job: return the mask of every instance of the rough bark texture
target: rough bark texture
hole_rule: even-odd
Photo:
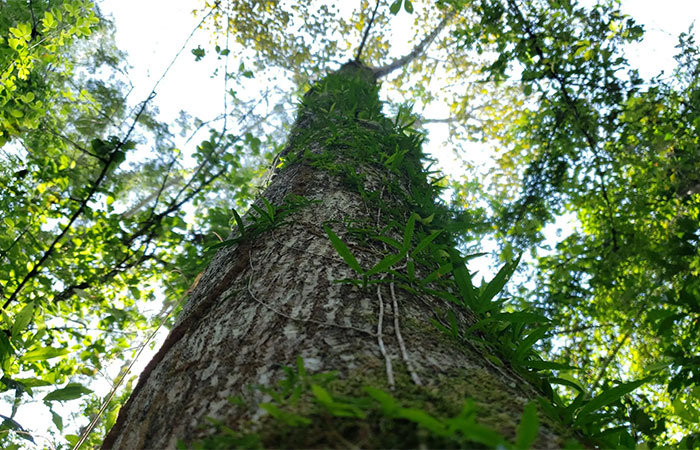
[[[346,224],[374,224],[381,228],[392,220],[407,220],[411,207],[385,188],[391,179],[410,197],[412,182],[378,164],[353,162],[363,183],[359,190],[341,175],[311,164],[308,157],[333,151],[337,162],[344,159],[342,144],[329,149],[312,113],[301,111],[285,154],[300,156],[275,176],[262,196],[280,208],[291,193],[311,201],[285,218],[283,223],[220,251],[202,276],[185,309],[159,353],[149,365],[104,443],[104,448],[173,448],[179,440],[189,444],[217,432],[205,418],[212,418],[235,430],[256,428],[272,446],[318,446],[417,445],[421,437],[395,436],[380,437],[382,428],[370,423],[371,419],[354,419],[353,427],[333,429],[335,422],[326,416],[323,427],[298,427],[282,441],[274,437],[276,426],[263,409],[232,405],[228,398],[236,395],[250,405],[270,398],[250,386],[272,385],[284,375],[283,366],[294,366],[301,355],[308,372],[338,371],[339,388],[349,395],[361,393],[361,385],[371,384],[389,391],[386,362],[379,345],[381,339],[396,379],[393,391],[397,398],[414,399],[436,413],[456,414],[469,396],[480,406],[479,422],[513,437],[525,404],[538,396],[536,391],[506,366],[494,365],[476,349],[447,338],[427,321],[446,307],[444,300],[409,293],[387,282],[364,287],[336,281],[358,277],[333,247],[322,226],[327,223],[348,246],[364,269],[371,267],[384,256],[377,246],[366,242],[356,233],[348,233]],[[560,433],[545,422],[540,427],[537,447],[561,447]],[[375,83],[370,71],[349,63],[341,71],[364,74],[368,83]],[[376,193],[372,201],[360,191]],[[377,332],[379,319],[383,322],[380,340]],[[468,322],[472,319],[464,314],[459,319]],[[322,92],[308,95],[336,95]],[[368,131],[377,125],[366,123]]]

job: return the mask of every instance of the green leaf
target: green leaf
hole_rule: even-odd
[[[691,394],[695,399],[700,400],[700,385],[697,385],[692,389]]]
[[[536,402],[532,401],[525,406],[520,423],[517,428],[516,433],[515,447],[519,449],[530,449],[538,434],[539,423],[537,413],[537,406]]]
[[[322,387],[314,383],[311,387],[312,392],[316,398],[320,403],[328,405],[333,403],[332,396]]]
[[[371,398],[380,403],[383,412],[386,416],[393,417],[399,409],[399,406],[394,397],[379,389],[371,386],[366,386],[363,388]]]
[[[107,154],[113,150],[115,146],[111,143],[98,138],[93,138],[90,143],[92,150],[98,155],[103,155]]]
[[[360,274],[364,273],[362,269],[357,261],[344,242],[332,231],[328,225],[324,225],[323,227],[325,231],[328,235],[332,245],[338,253],[351,268]]]
[[[111,156],[111,160],[114,167],[120,166],[119,165],[123,162],[124,162],[126,158],[126,154],[125,152],[121,150],[116,150]]]
[[[351,404],[338,402],[334,400],[328,391],[319,385],[312,383],[311,388],[312,392],[318,402],[322,405],[332,414],[339,417],[349,417],[364,418],[365,414],[356,406]]]
[[[411,0],[404,0],[404,8],[407,13],[411,14],[414,10]]]
[[[700,423],[700,412],[691,406],[684,403],[680,398],[681,397],[676,397],[672,402],[673,409],[675,414],[679,417],[688,422],[693,423]]]
[[[546,317],[540,314],[523,311],[520,311],[512,313],[496,313],[490,316],[499,321],[503,321],[511,323],[550,323],[550,320]]]
[[[430,295],[434,295],[435,296],[443,299],[459,306],[464,306],[462,301],[458,299],[453,295],[448,292],[443,291],[424,288],[424,292]]]
[[[31,38],[31,25],[23,23],[18,23],[16,28],[12,27],[8,28],[10,32],[19,39],[23,39],[25,41],[29,41]]]
[[[310,419],[300,415],[282,410],[275,405],[271,403],[260,403],[259,406],[266,411],[273,417],[280,420],[286,424],[293,427],[299,426],[303,426],[311,424],[313,422]]]
[[[237,226],[240,234],[242,237],[246,237],[245,236],[246,231],[244,223],[241,217],[236,210],[232,208],[232,212]]]
[[[504,364],[502,360],[496,356],[491,354],[485,354],[484,356],[496,365],[501,366],[501,367],[505,365]]]
[[[550,361],[534,360],[522,362],[524,366],[536,370],[579,370],[575,367]]]
[[[442,230],[438,230],[431,233],[430,235],[423,238],[411,253],[411,256],[414,257],[421,251],[431,243],[436,237],[442,233]]]
[[[35,94],[32,92],[28,92],[21,97],[21,98],[24,103],[31,103],[35,98]]]
[[[266,208],[271,221],[274,221],[275,215],[275,207],[264,197],[262,197],[262,201],[263,201]]]
[[[370,276],[375,274],[384,272],[391,267],[403,259],[405,255],[403,254],[391,254],[386,256],[376,264],[376,265],[366,272],[365,276]]]
[[[25,330],[31,321],[33,316],[34,308],[34,302],[30,302],[25,305],[23,309],[15,316],[13,325],[12,326],[12,336],[17,337]]]
[[[503,448],[507,448],[503,436],[497,431],[477,423],[472,420],[461,425],[461,432],[468,441],[479,443],[489,448],[495,448],[499,449]]]
[[[537,341],[544,337],[547,332],[551,328],[548,326],[543,326],[538,328],[533,331],[524,339],[520,343],[516,349],[515,356],[516,360],[522,361],[523,359]]]
[[[614,402],[647,382],[648,378],[634,381],[633,382],[623,383],[611,389],[607,390],[591,400],[584,406],[582,407],[577,416],[577,421],[589,414],[595,411]]]
[[[402,1],[403,0],[398,0],[394,1],[390,6],[390,10],[391,14],[395,15],[398,14],[398,13],[401,7]]]
[[[50,411],[52,416],[52,420],[54,424],[55,424],[59,431],[63,432],[63,420],[61,416],[51,409]]]
[[[395,170],[403,160],[404,157],[408,150],[399,150],[397,149],[391,156],[384,161],[385,166],[391,170]]]
[[[477,299],[474,292],[474,288],[471,281],[471,276],[465,265],[464,260],[460,255],[458,251],[454,249],[450,249],[449,252],[450,258],[453,268],[453,275],[465,305],[473,310],[477,310]]]
[[[43,400],[46,402],[53,401],[66,401],[73,400],[79,398],[84,395],[92,392],[93,391],[85,387],[78,383],[68,383],[65,387],[56,390],[46,395]]]
[[[440,436],[446,436],[449,434],[446,426],[442,423],[423,410],[414,408],[400,408],[397,414],[398,417],[411,421],[427,429],[431,432]]]
[[[450,326],[450,330],[453,337],[458,338],[459,336],[459,326],[456,317],[454,313],[451,309],[448,309],[447,313],[448,319]]]
[[[303,380],[306,378],[306,368],[305,368],[303,359],[301,356],[297,356],[297,371],[300,379]]]
[[[400,243],[396,240],[386,236],[376,236],[375,239],[390,245],[398,250],[402,250],[402,244]]]
[[[228,240],[227,240],[214,244],[210,246],[206,247],[206,251],[216,250],[225,247],[230,247],[236,244],[241,241],[239,240],[242,238],[236,238]]]
[[[431,273],[421,282],[422,288],[439,277],[451,272],[452,272],[453,268],[452,263],[442,265],[436,270]]]
[[[205,50],[200,47],[202,46],[199,46],[195,49],[191,50],[191,52],[195,57],[195,61],[200,61],[205,55]]]
[[[26,393],[33,397],[33,392],[30,387],[25,385],[20,379],[13,379],[5,375],[0,378],[0,383],[4,384],[3,391],[11,390],[15,390],[16,395],[20,393]]]
[[[446,327],[440,323],[433,319],[429,319],[430,323],[431,323],[441,332],[445,334],[450,335],[452,334],[450,330]]]
[[[413,260],[409,259],[407,262],[406,266],[406,270],[408,278],[411,282],[415,279],[415,264]]]
[[[251,208],[258,213],[259,217],[269,224],[271,224],[274,222],[273,217],[269,215],[268,211],[265,210],[254,204],[251,204]]]
[[[42,22],[46,30],[48,30],[52,28],[56,25],[56,22],[54,17],[50,12],[46,11],[45,10],[44,17],[42,20]]]
[[[424,218],[421,218],[417,216],[417,221],[421,222],[422,224],[427,226],[428,225],[433,221],[435,217],[435,213],[433,213],[428,216]]]
[[[403,244],[402,249],[407,252],[411,245],[411,242],[413,235],[415,227],[416,217],[420,217],[415,213],[412,213],[405,227],[403,239]]]
[[[130,286],[129,289],[130,292],[133,297],[138,300],[139,299],[141,298],[141,292],[139,288],[135,286]]]
[[[480,296],[479,301],[480,305],[488,305],[496,295],[501,292],[503,288],[514,272],[518,265],[522,255],[520,255],[511,263],[507,263],[501,268],[497,274],[487,285]]]
[[[28,388],[35,387],[47,386],[53,384],[49,382],[41,379],[35,378],[19,378],[14,381],[20,382],[23,385]]]
[[[581,393],[585,393],[584,388],[577,382],[567,378],[557,377],[549,377],[548,380],[550,383],[557,384],[573,388],[574,389]]]
[[[0,424],[0,430],[5,430],[10,429],[20,431],[22,432],[16,434],[21,438],[35,443],[35,442],[31,434],[23,427],[17,422],[13,419],[7,416],[0,414],[0,416],[3,420],[2,424]]]
[[[44,347],[34,350],[30,351],[24,354],[20,359],[25,362],[42,361],[65,355],[71,352],[69,349],[63,348]]]
[[[6,360],[7,357],[14,354],[14,350],[12,346],[6,333],[0,332],[0,367],[2,367],[2,363]]]

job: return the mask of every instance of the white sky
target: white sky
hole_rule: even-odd
[[[128,53],[128,62],[132,67],[129,72],[134,88],[129,101],[134,105],[145,98],[195,26],[202,19],[193,17],[192,10],[202,3],[195,0],[103,0],[98,2],[103,12],[113,17],[116,23],[116,40],[118,47]],[[160,110],[162,120],[168,122],[176,118],[180,110],[185,110],[191,115],[205,120],[213,118],[223,111],[222,78],[211,78],[216,62],[211,53],[213,45],[206,31],[200,30],[189,44],[166,78],[160,83],[154,103]],[[665,69],[668,74],[675,65],[673,57],[678,34],[687,30],[691,23],[700,17],[700,0],[624,0],[622,9],[646,27],[645,41],[631,49],[628,55],[632,66],[639,68],[642,76],[647,79]],[[20,408],[17,421],[41,434],[48,427],[52,427],[50,414],[41,404],[36,408]],[[196,64],[190,50],[200,45],[207,51],[207,59]],[[136,372],[140,371],[152,356],[153,352],[142,355]],[[79,401],[73,401],[56,410],[66,412],[78,406]],[[434,136],[432,141],[438,145],[444,138]],[[8,407],[0,405],[0,413],[8,414]],[[75,428],[66,423],[68,432],[75,432]],[[700,41],[700,32],[695,29],[696,39]],[[97,392],[104,396],[107,387]],[[39,446],[47,444],[38,439]]]
[[[676,66],[673,56],[676,52],[675,46],[678,42],[678,35],[682,32],[686,32],[691,24],[700,20],[700,0],[624,0],[622,4],[622,11],[635,18],[638,23],[644,24],[646,33],[644,41],[633,48],[627,55],[631,62],[631,66],[639,68],[642,77],[647,78],[664,71],[668,74]],[[694,30],[696,41],[700,41],[700,23],[696,23]]]
[[[199,3],[192,0],[103,0],[98,3],[104,12],[113,16],[117,26],[116,39],[118,47],[128,52],[129,62],[133,67],[130,73],[135,86],[132,99],[143,99],[162,73],[200,18],[193,18],[192,11]],[[632,61],[632,66],[640,68],[643,76],[648,77],[674,67],[673,55],[679,33],[687,30],[694,20],[700,19],[700,0],[624,0],[623,10],[645,26],[646,34],[645,41],[633,49],[628,55]],[[221,109],[221,84],[210,77],[212,71],[211,44],[206,32],[200,30],[161,85],[154,103],[160,107],[164,119],[175,117],[181,108],[203,119],[216,114]],[[197,64],[192,64],[193,60],[190,50],[199,44],[207,50],[209,57]],[[700,41],[700,29],[695,29],[695,33]]]

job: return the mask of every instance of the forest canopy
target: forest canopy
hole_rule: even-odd
[[[197,25],[180,33],[181,47],[153,79],[131,79],[128,55],[114,44],[115,22],[88,0],[0,0],[0,314],[0,440],[5,448],[99,446],[138,377],[131,364],[145,365],[141,351],[157,348],[202,272],[280,163],[280,156],[302,94],[326,74],[358,57],[379,75],[384,111],[428,137],[442,194],[438,201],[450,210],[452,221],[442,232],[453,233],[462,257],[470,259],[468,282],[502,279],[496,310],[486,312],[479,329],[448,330],[448,334],[490,333],[497,340],[535,351],[523,371],[546,385],[563,421],[609,445],[694,448],[700,445],[700,57],[693,27],[676,37],[675,65],[649,78],[630,63],[629,50],[643,42],[646,30],[614,0],[519,0],[359,1],[343,6],[324,1],[284,2],[261,0],[191,2]],[[176,72],[187,75],[205,64],[218,95],[206,117],[196,117],[184,104],[176,119],[165,119],[156,106],[161,87]],[[31,424],[32,414],[43,414],[51,423]],[[493,358],[510,360],[507,349]]]

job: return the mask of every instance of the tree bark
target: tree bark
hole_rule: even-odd
[[[419,144],[403,155],[402,171],[393,170],[386,159],[400,148],[384,148],[383,136],[390,132],[390,121],[382,116],[373,72],[353,61],[320,82],[306,94],[282,158],[285,162],[263,194],[276,218],[266,221],[259,212],[247,214],[232,246],[221,249],[203,275],[162,348],[146,368],[102,448],[174,448],[179,441],[188,446],[222,432],[222,425],[240,433],[256,432],[262,444],[274,447],[418,447],[437,443],[426,430],[405,419],[382,417],[377,408],[367,415],[320,414],[303,396],[295,407],[301,416],[305,411],[314,422],[304,426],[274,419],[259,403],[271,400],[269,392],[253,386],[270,386],[290,375],[286,367],[295,367],[300,356],[309,375],[335,370],[338,376],[326,388],[347,398],[367,397],[362,386],[374,386],[389,393],[405,405],[423,409],[435,416],[455,416],[469,397],[479,406],[478,422],[512,439],[526,403],[538,397],[538,392],[506,365],[496,365],[484,356],[486,351],[445,336],[428,321],[453,307],[444,300],[401,287],[390,270],[369,276],[366,284],[337,281],[361,278],[332,244],[324,225],[342,239],[365,272],[395,248],[367,237],[367,230],[385,230],[399,241],[412,212],[427,214],[435,201],[421,165]],[[537,447],[561,447],[561,431],[541,416]],[[464,326],[475,322],[469,311],[456,311],[456,317]],[[394,264],[392,270],[407,271],[407,258]],[[429,268],[415,267],[415,278],[425,276]],[[419,138],[401,131],[404,141],[418,142]],[[255,203],[260,210],[271,210],[262,198]],[[343,131],[353,123],[355,134]]]

